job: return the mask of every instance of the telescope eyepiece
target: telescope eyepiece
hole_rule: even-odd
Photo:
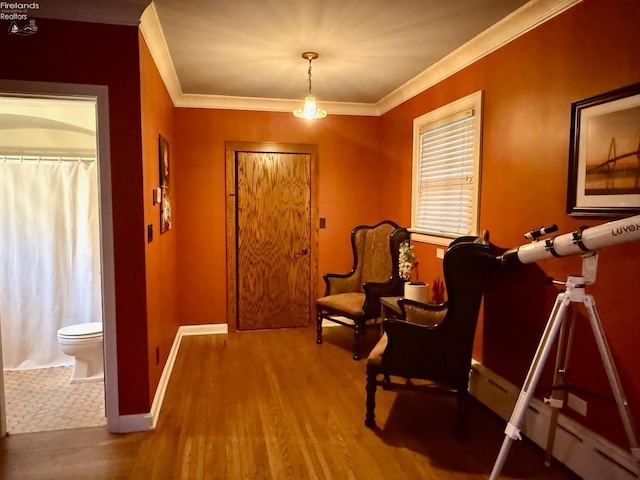
[[[524,234],[524,238],[534,241],[536,241],[543,236],[554,232],[558,230],[556,223],[547,227],[542,227],[533,230]]]

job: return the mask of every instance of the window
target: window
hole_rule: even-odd
[[[415,119],[413,128],[414,138],[412,181],[412,239],[442,245],[448,245],[452,239],[466,235],[477,235],[478,224],[480,174],[480,151],[482,104],[482,91],[474,93]]]

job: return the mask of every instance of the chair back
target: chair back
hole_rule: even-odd
[[[486,279],[491,267],[494,263],[495,257],[489,253],[490,248],[489,244],[479,243],[475,237],[463,237],[453,242],[445,254],[443,265],[444,276],[447,294],[447,301],[448,309],[447,316],[442,323],[442,329],[455,338],[463,357],[471,357],[476,327]]]
[[[354,259],[354,273],[358,280],[358,288],[360,292],[364,292],[363,284],[367,282],[382,283],[387,282],[396,278],[400,281],[399,276],[398,256],[400,243],[409,238],[409,231],[388,220],[379,223],[374,226],[359,226],[354,229],[351,234]]]

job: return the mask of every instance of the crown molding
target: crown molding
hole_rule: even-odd
[[[242,97],[196,94],[182,94],[173,101],[175,107],[221,109],[238,110],[247,110],[271,112],[292,112],[295,108],[300,108],[303,102],[301,99],[282,99],[251,97]],[[378,116],[379,112],[375,104],[319,101],[318,105],[329,111],[331,115],[351,115]]]
[[[447,78],[579,3],[584,0],[532,0],[474,38],[374,104],[337,102],[321,102],[323,107],[329,111],[331,115],[378,116],[383,114]],[[183,93],[166,42],[154,4],[152,1],[142,14],[139,27],[175,107],[285,112],[289,112],[300,106],[300,100],[221,96]]]
[[[379,112],[383,114],[479,60],[579,3],[584,0],[532,0],[472,39],[388,95],[378,102]]]
[[[175,69],[159,19],[154,3],[152,1],[141,15],[139,28],[148,47],[154,61],[171,99],[175,107],[179,105],[180,100],[184,95],[176,73]]]

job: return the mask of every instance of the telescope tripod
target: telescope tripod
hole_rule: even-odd
[[[629,408],[621,386],[620,380],[612,358],[596,308],[593,296],[585,294],[585,285],[589,279],[585,280],[587,260],[583,259],[583,276],[569,276],[565,284],[566,290],[558,295],[515,406],[505,430],[505,437],[500,451],[491,473],[490,480],[497,480],[501,472],[513,440],[521,440],[520,431],[526,412],[557,334],[562,330],[560,341],[558,347],[559,356],[556,362],[556,380],[565,373],[568,362],[574,325],[572,320],[564,360],[565,366],[560,370],[561,356],[564,340],[564,326],[567,310],[571,303],[582,303],[588,311],[590,322],[606,372],[631,448],[631,452],[638,465],[638,470],[640,474],[640,452]],[[552,408],[552,413],[546,462],[550,461],[553,439],[558,412],[564,402],[564,388],[558,395],[554,394],[549,402]],[[597,253],[589,261],[597,263]]]

